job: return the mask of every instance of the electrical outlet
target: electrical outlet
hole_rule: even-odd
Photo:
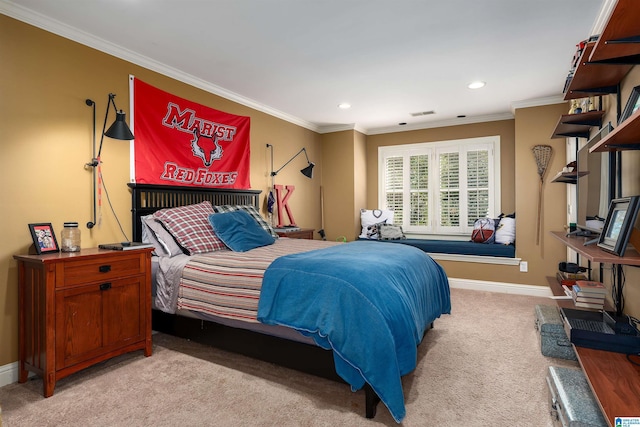
[[[519,265],[520,265],[520,272],[528,272],[528,262],[526,261],[521,261]]]

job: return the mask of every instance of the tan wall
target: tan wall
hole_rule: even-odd
[[[355,134],[354,161],[354,202],[353,221],[354,237],[359,236],[361,232],[360,209],[367,207],[367,172],[368,168],[366,163],[367,159],[366,155],[367,145],[367,137],[357,131]]]
[[[517,212],[516,229],[517,255],[528,262],[529,273],[522,273],[529,284],[547,284],[546,277],[556,277],[558,262],[566,260],[566,248],[550,235],[550,231],[562,231],[566,223],[566,201],[567,183],[552,183],[551,179],[566,166],[565,139],[549,139],[561,115],[568,112],[568,104],[556,104],[550,106],[516,109],[516,154],[515,158],[516,174],[516,208]],[[538,245],[536,235],[538,216],[539,175],[532,148],[539,144],[552,146],[553,154],[545,175],[542,189],[541,220],[540,224],[541,230]]]
[[[328,240],[335,240],[339,237],[344,236],[350,241],[354,239],[354,232],[355,168],[356,162],[354,158],[356,131],[343,131],[325,134],[321,136],[322,143],[323,169],[322,184],[324,192],[324,205],[325,231]]]
[[[18,359],[17,342],[17,266],[11,255],[27,252],[31,242],[27,223],[50,222],[59,239],[63,221],[79,221],[82,225],[82,247],[90,247],[108,241],[119,241],[123,239],[113,215],[105,203],[102,226],[90,231],[83,225],[91,219],[92,199],[91,172],[84,169],[84,164],[91,160],[92,114],[84,99],[91,98],[96,102],[98,127],[102,126],[108,93],[115,92],[117,107],[126,111],[128,119],[128,75],[132,74],[148,83],[182,97],[225,112],[251,117],[251,188],[263,190],[263,199],[270,182],[269,174],[270,164],[266,143],[274,144],[275,168],[279,167],[304,146],[307,150],[310,160],[315,162],[317,175],[311,181],[298,172],[305,164],[303,155],[299,157],[278,175],[275,183],[295,185],[296,189],[290,204],[299,226],[320,228],[320,183],[322,179],[322,156],[319,134],[211,94],[12,19],[0,14],[0,55],[2,62],[0,69],[0,145],[1,149],[0,162],[0,234],[3,238],[0,253],[0,367]],[[116,213],[129,237],[131,228],[129,181],[129,143],[105,138],[103,152],[103,175]],[[110,122],[115,119],[111,111]]]

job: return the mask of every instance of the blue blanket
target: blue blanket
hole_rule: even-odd
[[[451,306],[448,280],[442,267],[421,250],[405,245],[382,245],[377,242],[357,241],[324,249],[281,257],[275,260],[265,272],[258,309],[258,320],[264,323],[288,326],[314,338],[318,346],[333,350],[337,373],[355,390],[362,388],[367,381],[398,423],[405,417],[405,409],[401,377],[415,369],[417,361],[417,348],[427,327],[442,314],[449,313]]]

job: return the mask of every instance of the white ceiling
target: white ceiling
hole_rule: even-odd
[[[0,12],[233,100],[319,132],[353,129],[369,134],[510,118],[514,107],[559,102],[576,43],[589,37],[606,19],[611,0],[234,0],[0,0]],[[487,83],[483,89],[469,90],[467,84],[478,79]],[[412,117],[411,113],[435,110],[433,115]],[[353,106],[346,111],[336,107],[344,101]]]

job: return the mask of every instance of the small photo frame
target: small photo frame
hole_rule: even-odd
[[[32,237],[34,246],[37,254],[49,253],[54,252],[59,252],[59,248],[52,225],[49,223],[28,224]]]
[[[640,84],[639,86],[635,86],[632,90],[625,107],[621,115],[619,120],[619,124],[623,122],[627,119],[636,111],[640,108]]]
[[[619,256],[623,256],[632,233],[634,229],[640,206],[640,196],[631,196],[622,198],[614,199],[610,202],[609,211],[597,244],[601,248],[606,251],[615,254]]]

